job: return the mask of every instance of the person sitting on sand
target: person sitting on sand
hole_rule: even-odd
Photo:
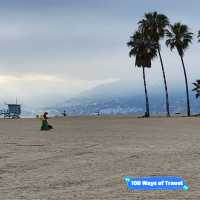
[[[54,128],[52,126],[48,124],[48,116],[47,118],[48,112],[45,112],[42,116],[42,124],[41,128],[42,132],[44,130],[50,130]]]

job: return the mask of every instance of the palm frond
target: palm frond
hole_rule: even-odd
[[[198,32],[198,37],[197,35],[198,41],[199,43],[200,41],[200,29]]]
[[[148,12],[150,13],[145,13],[144,18],[140,21],[138,22],[139,26],[139,30],[146,34],[149,38],[150,39],[154,41],[159,42],[159,40],[165,36],[165,30],[166,28],[169,24],[169,19],[165,15],[155,12]]]
[[[200,80],[196,80],[196,82],[192,83],[195,87],[191,90],[197,93],[195,95],[197,99],[199,96],[200,98]]]
[[[180,56],[183,56],[184,54],[184,52],[189,46],[192,42],[193,37],[193,33],[191,32],[189,32],[189,30],[188,26],[179,22],[172,25],[170,25],[168,30],[165,31],[165,34],[168,39],[166,40],[166,44],[172,51],[175,47],[177,49]]]
[[[157,55],[157,50],[158,46],[156,42],[149,40],[142,32],[138,31],[137,31],[130,37],[130,41],[127,44],[131,49],[129,53],[129,56],[134,56],[135,58],[135,65],[139,67],[143,66],[144,67],[151,67],[151,62]]]

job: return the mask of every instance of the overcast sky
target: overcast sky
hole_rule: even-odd
[[[142,81],[141,70],[134,67],[134,60],[128,57],[128,49],[126,44],[131,34],[137,29],[137,21],[142,18],[145,12],[152,11],[157,11],[167,15],[170,19],[172,23],[180,21],[189,25],[192,31],[196,33],[200,26],[199,22],[200,14],[199,10],[200,6],[199,0],[184,1],[182,0],[170,0],[166,1],[162,0],[12,0],[8,1],[0,1],[0,76],[1,102],[10,101],[14,101],[16,96],[25,104],[33,103],[38,105],[48,103],[52,104],[56,101],[56,97],[60,100],[69,98],[83,91],[94,87],[101,84],[109,83],[119,80],[130,80],[130,86],[135,90],[143,88]],[[172,54],[163,43],[162,51],[169,87],[174,87],[183,84],[183,75],[180,60],[175,50]],[[199,63],[200,49],[200,44],[198,45],[195,38],[193,46],[186,52],[185,61],[190,83],[200,76],[200,67]],[[162,86],[162,76],[159,62],[155,59],[151,70],[149,70],[147,75],[149,87],[154,86]]]

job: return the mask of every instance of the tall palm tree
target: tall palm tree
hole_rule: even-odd
[[[187,103],[187,115],[189,116],[191,115],[190,108],[190,101],[189,96],[188,83],[186,70],[183,58],[185,50],[187,49],[192,42],[193,37],[193,33],[189,32],[189,30],[188,26],[180,23],[175,23],[174,25],[170,25],[170,30],[168,30],[166,31],[166,35],[168,38],[166,41],[166,45],[170,47],[171,50],[176,49],[177,49],[179,55],[181,59],[185,80],[186,91]]]
[[[160,14],[156,12],[155,12],[146,13],[143,19],[138,23],[139,25],[139,29],[143,31],[149,39],[156,42],[157,44],[157,49],[161,65],[165,90],[166,108],[167,115],[168,117],[170,116],[169,101],[168,89],[167,85],[166,76],[160,49],[160,40],[165,37],[165,32],[166,26],[170,25],[169,24],[169,20],[168,17],[162,14]]]
[[[129,53],[129,57],[134,56],[136,57],[135,62],[135,66],[140,67],[142,67],[143,73],[143,77],[145,93],[146,108],[145,117],[149,117],[150,116],[149,105],[149,101],[147,87],[146,80],[145,69],[146,67],[149,68],[151,67],[151,62],[153,58],[157,56],[156,45],[155,43],[150,40],[148,40],[142,32],[136,31],[132,37],[131,36],[130,40],[127,44],[131,49]]]

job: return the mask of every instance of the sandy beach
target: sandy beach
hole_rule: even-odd
[[[156,200],[160,199],[173,200],[178,199],[199,200],[200,196],[200,118],[156,118],[146,119],[130,117],[77,117],[75,118],[58,118],[49,120],[55,129],[48,132],[42,132],[39,130],[41,121],[37,119],[0,120],[0,199],[5,200],[15,200],[19,199],[28,200],[110,200],[131,200],[135,199],[140,200]],[[186,192],[182,191],[128,192],[122,178],[127,175],[136,177],[145,176],[177,176],[186,177],[192,189]]]

